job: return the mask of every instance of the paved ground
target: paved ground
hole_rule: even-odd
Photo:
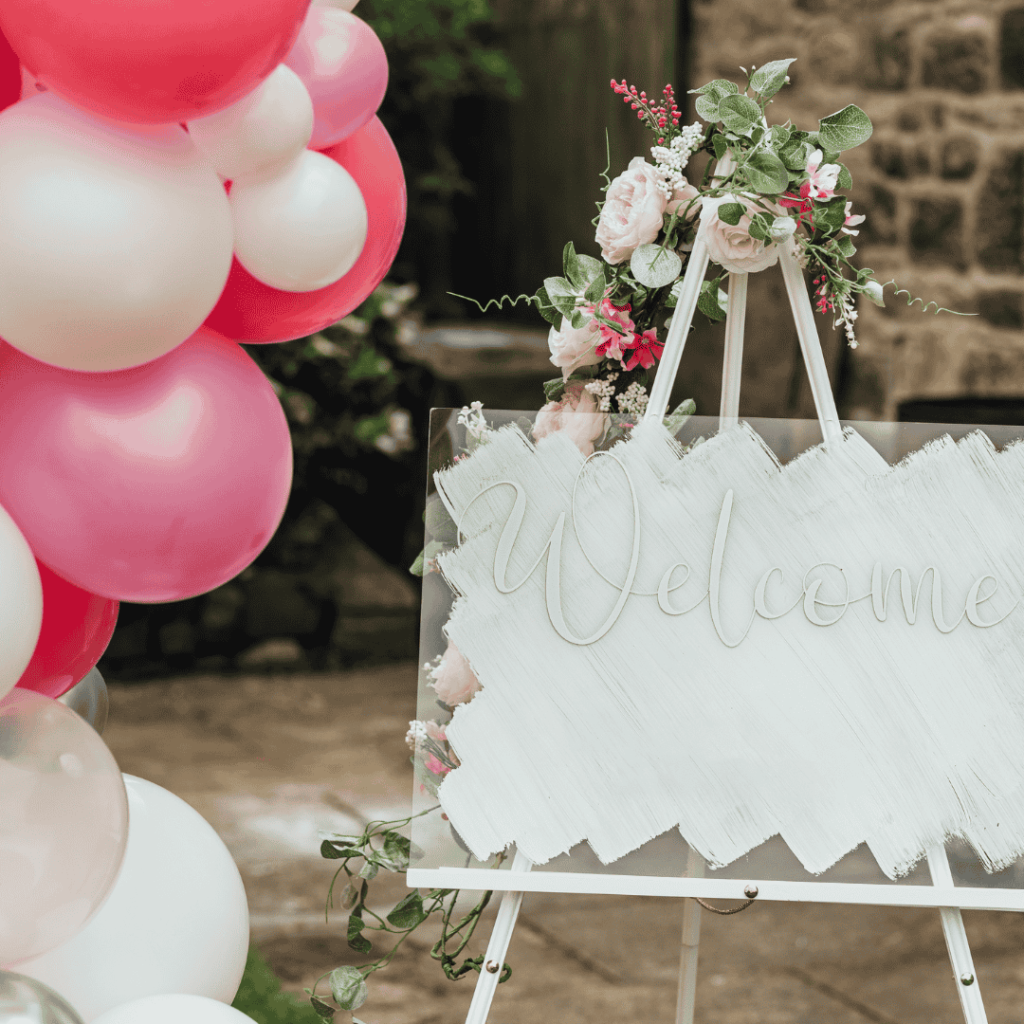
[[[415,708],[415,665],[405,664],[350,673],[316,676],[222,678],[208,676],[111,688],[111,715],[105,737],[124,771],[149,779],[184,797],[216,827],[236,856],[248,889],[255,941],[294,992],[341,963],[359,962],[344,943],[341,916],[324,925],[323,905],[332,866],[318,857],[317,830],[349,828],[361,820],[406,812],[413,782],[403,735]],[[955,1024],[962,1020],[936,911],[761,903],[732,918],[703,916],[697,1022],[708,1024]],[[681,905],[675,900],[527,895],[509,956],[516,975],[500,988],[490,1024],[582,1024],[592,1022],[669,1022],[674,1019]],[[369,1001],[358,1014],[370,1024],[461,1024],[471,997],[472,980],[449,983],[427,954],[431,936],[416,936],[388,969],[375,975]],[[1024,916],[981,912],[964,914],[991,1024],[1024,1022]],[[380,885],[380,903],[401,897],[403,880],[393,878]]]

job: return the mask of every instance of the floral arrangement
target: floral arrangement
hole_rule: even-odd
[[[533,419],[522,417],[518,426],[536,439],[563,431],[587,457],[625,437],[647,410],[649,373],[656,367],[698,231],[720,272],[701,284],[697,308],[712,321],[726,319],[728,297],[721,287],[726,273],[752,273],[774,266],[786,250],[812,275],[816,307],[856,346],[857,298],[883,304],[883,288],[870,269],[854,267],[855,239],[865,216],[855,214],[845,194],[853,182],[839,156],[870,138],[872,127],[867,114],[854,104],[820,120],[816,132],[768,123],[764,111],[786,81],[791,60],[778,60],[749,71],[742,86],[720,78],[694,90],[699,121],[684,126],[671,84],[656,101],[623,80],[610,85],[653,133],[652,162],[637,156],[607,187],[594,224],[602,259],[578,253],[572,241],[563,250],[563,277],[549,277],[534,295],[492,300],[485,307],[528,300],[550,324],[550,359],[562,374],[544,384],[546,402]],[[373,823],[359,836],[333,836],[323,840],[322,856],[340,860],[349,879],[341,903],[348,911],[348,945],[361,954],[371,951],[366,928],[398,934],[395,946],[370,964],[338,968],[328,975],[335,1007],[310,991],[313,1007],[327,1019],[338,1009],[356,1010],[367,997],[366,976],[386,965],[409,933],[436,913],[443,926],[432,953],[452,980],[481,969],[481,956],[458,963],[491,892],[453,925],[457,891],[413,892],[381,919],[366,906],[368,883],[380,869],[405,870],[411,847],[399,830],[411,820]],[[442,781],[460,762],[445,733],[455,708],[471,699],[481,685],[462,653],[450,641],[444,653],[422,667],[439,711],[432,719],[411,722],[407,738],[418,783],[434,797]],[[436,570],[437,556],[457,544],[457,530],[437,495],[430,496],[425,513],[427,544],[410,570],[419,576]],[[491,427],[478,401],[457,414],[465,445],[452,457],[456,463],[490,440]],[[675,435],[696,408],[687,400],[666,419],[666,427]],[[699,184],[692,183],[685,173],[699,154],[707,157]],[[512,974],[506,963],[500,980]],[[421,814],[442,812],[436,805]]]

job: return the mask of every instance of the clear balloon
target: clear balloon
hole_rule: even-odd
[[[230,208],[218,177],[179,125],[137,126],[110,123],[80,111],[49,92],[30,97],[0,113],[0,337],[38,360],[74,370],[105,371],[135,366],[160,356],[188,338],[201,324],[220,296],[230,267],[233,242]]]
[[[368,231],[365,247],[352,269],[333,285],[311,292],[299,293],[274,289],[258,281],[235,259],[224,292],[205,323],[219,333],[250,343],[278,342],[308,336],[339,320],[359,306],[382,281],[397,253],[405,223],[406,205],[405,182],[399,157],[389,136],[377,117],[325,154],[349,172],[359,188],[367,207]]]
[[[253,1019],[240,1011],[222,1003],[196,996],[173,995],[158,995],[139,1000],[114,1008],[95,1020],[94,1024],[248,1024],[252,1024]]]
[[[303,81],[312,99],[315,115],[311,149],[324,150],[346,138],[369,121],[380,107],[388,84],[388,65],[384,49],[374,30],[360,18],[337,7],[312,5],[309,10],[297,40],[285,61]]]
[[[98,734],[70,709],[58,702],[28,690],[16,689],[0,702],[0,964],[11,966],[52,949],[79,932],[109,893],[123,858],[128,829],[126,792],[117,764]]]
[[[367,239],[367,209],[357,183],[345,169],[325,155],[308,150],[274,177],[250,177],[232,182],[230,200],[235,230],[235,257],[256,280],[277,289],[294,292],[307,292],[322,289],[342,278],[355,264]]]
[[[60,995],[42,983],[19,974],[0,970],[0,1024],[83,1024],[80,1016]]]
[[[299,155],[309,143],[313,129],[313,105],[306,87],[298,75],[285,64],[280,64],[252,93],[221,111],[189,122],[187,126],[190,137],[207,159],[225,179],[234,179],[257,172],[266,173],[282,166]]]
[[[231,855],[212,827],[182,799],[152,783],[126,774],[130,819],[128,844],[120,874],[106,902],[85,928],[63,945],[18,966],[18,970],[59,990],[88,1022],[127,1002],[171,992],[217,1001],[222,1011],[234,998],[245,967],[249,936],[248,910],[243,883]],[[206,1018],[185,1013],[175,1019],[175,1024],[190,1024]],[[147,1024],[163,1018],[143,1017]]]
[[[173,3],[127,3],[119,0],[5,0],[0,7],[0,27],[25,66],[48,87],[81,108],[115,120],[154,124],[182,122],[220,110],[248,93],[281,62],[295,40],[310,0],[264,0],[256,5],[244,0],[179,0]]]
[[[14,687],[30,662],[39,639],[43,614],[43,594],[38,567],[27,542],[12,518],[0,507],[0,700]]]
[[[109,599],[149,602],[178,600],[211,590],[237,575],[267,544],[283,514],[291,482],[291,449],[288,425],[272,386],[250,357],[237,345],[204,329],[167,355],[146,365],[114,373],[81,374],[50,367],[0,343],[0,504],[6,504],[40,561],[80,588]]]
[[[77,683],[58,699],[87,722],[100,734],[104,731],[109,711],[109,698],[106,684],[99,670],[94,667]]]
[[[118,602],[92,594],[68,582],[44,565],[37,562],[42,588],[43,613],[40,635],[31,659],[16,686],[56,698],[70,690],[97,662],[107,647],[116,625],[119,607]]]

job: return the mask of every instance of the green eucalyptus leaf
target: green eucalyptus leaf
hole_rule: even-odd
[[[806,167],[808,157],[811,151],[810,145],[802,140],[792,139],[779,151],[779,157],[787,169],[794,171],[803,172]]]
[[[851,104],[841,110],[820,120],[818,136],[823,150],[839,152],[851,149],[865,142],[872,134],[872,124],[867,114],[858,106]]]
[[[748,229],[750,236],[756,240],[763,241],[767,238],[770,225],[766,217],[762,214],[758,214],[751,218]]]
[[[358,899],[358,893],[354,885],[348,883],[344,888],[339,899],[339,904],[343,910],[351,910],[355,905]]]
[[[409,839],[394,831],[388,831],[384,837],[384,841],[380,856],[383,866],[393,871],[405,871],[409,865],[411,844]]]
[[[789,174],[781,159],[765,149],[752,154],[744,167],[744,172],[751,186],[759,193],[773,195],[782,193],[787,189],[789,182]]]
[[[722,134],[717,134],[713,136],[712,143],[716,160],[720,161],[729,150],[728,141]]]
[[[569,318],[572,329],[578,330],[584,327],[593,318],[586,315],[578,308],[574,308],[571,313]]]
[[[564,391],[566,386],[566,382],[561,376],[547,381],[542,384],[546,402],[558,401]]]
[[[703,282],[698,298],[698,309],[714,323],[726,319],[727,311],[721,300],[722,293],[718,286],[718,279]]]
[[[601,266],[598,274],[593,277],[584,294],[584,299],[589,303],[596,304],[603,296],[606,289],[606,280],[603,266]]]
[[[785,84],[789,66],[794,62],[795,58],[772,61],[758,68],[751,77],[750,86],[755,92],[765,98],[769,98],[775,95]]]
[[[714,123],[719,120],[719,101],[717,97],[713,95],[701,95],[696,98],[695,107],[697,115],[707,122]]]
[[[590,256],[584,254],[580,254],[576,256],[581,273],[583,283],[587,283],[592,282],[598,276],[604,277],[605,265],[602,261]]]
[[[738,86],[732,81],[721,79],[716,79],[694,90],[689,90],[689,94],[714,94],[718,96],[724,96],[730,94],[734,94],[739,92]]]
[[[835,196],[826,203],[816,203],[814,208],[813,221],[816,228],[820,228],[829,233],[837,232],[842,228],[845,222],[845,196]]]
[[[696,406],[693,399],[687,399],[678,405],[675,410],[666,417],[663,422],[665,427],[671,435],[675,435],[692,415],[696,413]]]
[[[630,270],[635,279],[643,286],[652,289],[662,288],[674,282],[679,276],[682,270],[682,260],[673,250],[665,249],[653,243],[649,243],[638,247],[633,253],[630,262]]]
[[[837,248],[841,256],[848,259],[854,255],[856,251],[855,245],[851,237],[847,235],[843,235],[837,242]]]
[[[372,860],[366,860],[358,873],[359,877],[369,880],[375,878],[379,870],[379,865]]]
[[[742,204],[734,202],[721,204],[717,210],[718,219],[723,222],[733,226],[737,225],[742,217],[746,212],[746,207]]]
[[[839,163],[840,172],[837,178],[837,182],[836,187],[839,189],[848,190],[853,188],[853,181],[851,173],[844,164]]]
[[[324,1020],[331,1020],[336,1012],[336,1010],[328,1004],[314,996],[310,998],[310,1004],[320,1018]]]
[[[563,271],[565,278],[569,280],[576,289],[582,287],[582,282],[579,281],[579,267],[578,260],[573,241],[568,241],[563,250]]]
[[[777,152],[781,151],[789,142],[791,135],[790,129],[780,125],[773,125],[770,130],[770,146]]]
[[[368,991],[365,979],[362,972],[358,968],[351,966],[346,966],[334,969],[329,976],[329,982],[333,998],[340,1008],[350,1011],[357,1009],[366,1001]]]
[[[386,917],[387,922],[396,928],[403,930],[413,929],[423,922],[429,916],[424,912],[422,898],[419,892],[414,890],[401,900]]]
[[[554,306],[545,288],[541,287],[536,294],[538,311],[543,318],[550,323],[556,326],[560,324],[562,315]]]
[[[345,859],[357,856],[361,856],[361,851],[346,843],[338,842],[324,839],[320,848],[321,857],[325,859]]]
[[[725,96],[718,104],[719,118],[724,126],[729,130],[743,134],[761,122],[762,114],[761,109],[756,102],[743,94]]]
[[[567,297],[575,299],[578,291],[566,278],[558,277],[549,277],[544,280],[544,287],[552,302],[558,298]]]

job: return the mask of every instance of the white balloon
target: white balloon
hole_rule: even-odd
[[[354,266],[366,241],[368,226],[366,204],[353,177],[330,157],[308,149],[273,178],[247,178],[233,183],[230,195],[235,234],[235,254],[244,268],[261,282],[283,291],[302,292],[320,289],[337,281]]]
[[[202,324],[222,292],[231,265],[232,235],[230,208],[219,178],[179,125],[126,125],[91,116],[46,91],[0,111],[0,336],[32,357],[67,369],[94,371],[122,369],[156,359],[182,342]]]
[[[199,996],[180,994],[163,994],[136,1000],[109,1010],[96,1019],[95,1024],[241,1024],[252,1023],[252,1018],[229,1005]]]
[[[300,154],[312,137],[314,114],[312,99],[300,77],[285,64],[280,65],[253,91],[232,105],[213,114],[187,123],[189,133],[198,148],[224,178],[233,180],[255,172],[265,173],[282,166]]]
[[[17,964],[18,972],[43,982],[62,994],[88,1023],[122,1004],[170,992],[204,997],[222,1007],[234,998],[245,967],[249,935],[248,909],[242,880],[232,857],[212,827],[186,802],[153,783],[125,774],[129,805],[128,841],[121,872],[105,904],[73,939],[40,957]],[[174,1019],[182,1024],[208,1019],[187,1014]],[[231,1016],[209,1017],[210,1022],[235,1020]]]
[[[0,506],[0,700],[13,689],[30,661],[39,637],[42,619],[42,585],[34,557],[20,530],[4,509]]]

